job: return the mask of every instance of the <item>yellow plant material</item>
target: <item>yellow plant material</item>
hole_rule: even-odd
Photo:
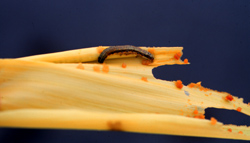
[[[235,139],[250,140],[250,128],[245,126],[225,125],[220,122],[211,123],[211,121],[204,118],[204,111],[207,107],[211,107],[235,110],[240,107],[242,113],[250,115],[250,106],[244,103],[242,98],[238,98],[234,96],[232,101],[226,100],[229,93],[212,90],[201,86],[201,83],[192,83],[187,86],[177,86],[177,81],[165,81],[153,78],[152,69],[160,65],[171,64],[189,64],[176,57],[176,54],[182,54],[182,47],[157,47],[148,49],[155,57],[154,63],[147,65],[142,65],[142,58],[136,58],[134,54],[128,55],[111,55],[106,59],[104,64],[97,63],[97,59],[101,51],[109,46],[103,46],[42,55],[33,56],[14,59],[4,59],[0,60],[0,127],[7,127],[48,128],[93,129],[98,130],[112,130],[176,135]],[[142,48],[147,50],[146,46]],[[126,64],[125,68],[122,64]]]

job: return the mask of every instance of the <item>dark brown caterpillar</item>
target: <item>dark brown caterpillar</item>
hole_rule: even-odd
[[[153,62],[154,58],[154,56],[149,52],[138,47],[133,46],[129,45],[125,45],[123,46],[111,46],[108,48],[104,50],[103,51],[100,55],[99,54],[98,61],[99,63],[103,63],[106,58],[110,55],[112,54],[119,53],[127,55],[129,54],[136,53],[136,54],[146,58],[152,62]]]

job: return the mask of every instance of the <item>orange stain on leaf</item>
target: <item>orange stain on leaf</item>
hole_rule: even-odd
[[[146,82],[148,82],[147,77],[143,77],[140,79]]]
[[[179,52],[175,54],[174,57],[176,60],[179,60],[182,54]]]
[[[227,130],[230,132],[232,132],[232,129],[230,128]]]
[[[225,99],[225,100],[230,101],[232,101],[234,99],[232,95],[230,95],[230,94],[226,96]]]
[[[201,119],[205,119],[205,115],[201,115],[203,114],[196,116],[193,117],[196,118]]]
[[[205,91],[206,92],[210,90],[209,88],[204,88],[206,87],[201,86],[201,82],[197,82],[199,83],[191,83],[187,85],[189,88],[196,88],[200,90],[201,91]],[[207,96],[207,95],[206,94],[206,96]]]
[[[127,64],[123,63],[122,66],[122,68],[126,68],[127,66]]]
[[[217,120],[213,117],[212,116],[210,120],[212,125],[215,125],[217,122]]]
[[[198,110],[196,108],[193,113],[196,114],[198,114]]]
[[[241,112],[242,108],[240,107],[238,107],[237,110],[239,112]]]
[[[96,72],[100,72],[100,67],[98,66],[93,66],[93,70]]]
[[[80,69],[84,70],[84,65],[83,67],[82,63],[79,63],[77,67],[75,68]]]
[[[180,115],[184,115],[184,113],[182,109],[179,111],[181,111]]]
[[[184,63],[187,64],[188,63],[188,59],[186,59],[188,58],[184,59]]]
[[[104,73],[108,73],[109,71],[109,66],[104,63],[103,66],[102,70]]]
[[[182,89],[183,85],[181,80],[177,80],[175,83],[176,87],[180,89]]]

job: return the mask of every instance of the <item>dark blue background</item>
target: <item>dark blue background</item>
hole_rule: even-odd
[[[38,54],[48,53],[87,47],[103,45],[126,45],[126,44],[138,46],[184,46],[184,58],[188,58],[192,65],[178,66],[164,66],[156,68],[153,72],[156,78],[167,80],[175,80],[180,79],[186,84],[201,81],[204,86],[221,91],[226,91],[238,97],[243,97],[245,102],[250,102],[249,89],[250,71],[249,67],[250,37],[250,0],[210,0],[206,1],[196,0],[118,0],[91,0],[87,1],[79,0],[15,0],[17,1],[0,0],[0,58],[13,58]],[[14,129],[0,128],[0,142],[69,142],[73,143],[80,142],[131,142],[165,142],[240,142],[242,141],[188,137],[117,132],[79,131],[81,130],[58,130]],[[250,117],[234,111],[230,111],[215,109],[208,109],[206,112],[206,118],[213,116],[225,123],[231,123],[241,125],[245,124],[250,125]]]

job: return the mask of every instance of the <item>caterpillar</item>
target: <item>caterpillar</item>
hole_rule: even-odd
[[[102,51],[103,52],[99,55],[98,60],[99,63],[103,63],[104,61],[109,55],[117,53],[125,54],[126,55],[136,53],[136,54],[148,59],[151,62],[153,62],[154,58],[154,56],[149,52],[138,47],[137,47],[130,45],[124,45],[122,46],[111,46],[108,48]]]

